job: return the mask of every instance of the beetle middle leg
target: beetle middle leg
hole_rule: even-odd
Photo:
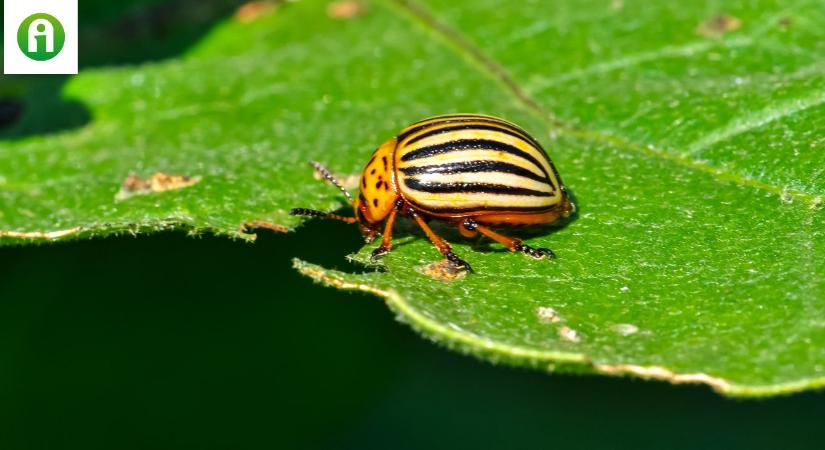
[[[553,251],[547,248],[534,248],[524,244],[521,239],[508,237],[495,232],[489,228],[479,224],[475,221],[471,219],[466,219],[459,226],[468,232],[478,232],[506,246],[511,251],[519,251],[534,258],[539,259],[546,257],[549,258],[554,258],[556,257]]]
[[[422,229],[430,240],[442,254],[448,260],[455,265],[464,267],[469,272],[473,272],[472,267],[466,262],[453,253],[450,245],[447,241],[436,234],[428,225],[422,216],[413,209],[409,209],[408,213]]]

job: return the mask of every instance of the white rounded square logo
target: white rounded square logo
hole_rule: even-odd
[[[76,74],[78,70],[78,33],[77,0],[4,0],[4,74]]]

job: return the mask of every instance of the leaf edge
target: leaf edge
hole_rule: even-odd
[[[340,290],[364,292],[382,298],[397,319],[430,341],[447,348],[494,364],[503,363],[510,365],[543,370],[547,373],[570,373],[586,375],[597,375],[667,382],[675,385],[682,384],[704,385],[723,396],[731,398],[761,398],[793,394],[811,390],[825,389],[825,376],[771,384],[746,384],[700,372],[677,372],[662,366],[647,366],[631,364],[614,364],[596,363],[587,354],[537,349],[503,344],[469,333],[447,327],[421,314],[394,289],[385,290],[367,283],[347,280],[349,274],[325,268],[293,257],[293,268],[317,283]]]

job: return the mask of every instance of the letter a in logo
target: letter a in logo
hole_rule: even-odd
[[[45,61],[54,57],[62,50],[65,40],[65,33],[62,24],[54,17],[45,13],[38,13],[28,16],[20,25],[17,35],[18,44],[24,55],[31,59],[38,61]]]

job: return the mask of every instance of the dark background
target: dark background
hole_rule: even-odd
[[[362,244],[354,229],[335,223],[313,222],[290,234],[262,233],[254,244],[205,236],[193,239],[182,232],[135,238],[123,237],[40,246],[0,248],[0,449],[49,448],[471,448],[619,448],[640,449],[821,448],[825,439],[825,395],[816,392],[766,400],[728,400],[702,387],[587,376],[563,376],[495,366],[438,348],[397,322],[378,298],[320,287],[291,269],[291,257],[352,271],[343,258]],[[174,56],[199,39],[216,22],[233,14],[237,1],[80,0],[82,67],[139,63]],[[81,105],[62,100],[59,94],[66,77],[3,77],[0,87],[0,140],[82,126],[89,119]]]

